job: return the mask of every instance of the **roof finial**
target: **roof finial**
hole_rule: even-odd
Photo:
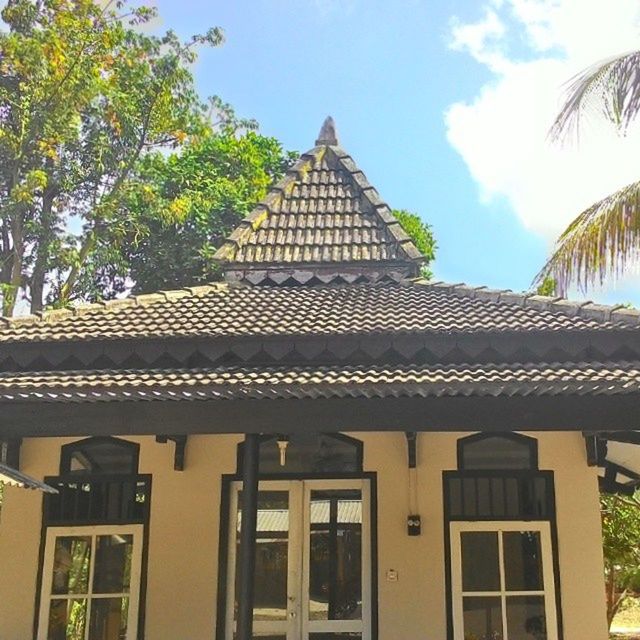
[[[315,144],[318,146],[337,146],[338,144],[334,120],[330,115],[324,121]]]

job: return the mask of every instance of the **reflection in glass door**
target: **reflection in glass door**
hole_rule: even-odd
[[[272,481],[260,483],[257,525],[254,618],[254,637],[264,640],[368,640],[370,636],[370,597],[371,574],[370,559],[369,486],[366,480],[310,480],[306,481]],[[230,539],[236,542],[229,547],[226,640],[233,640],[237,613],[237,564],[242,501],[241,483],[234,483],[231,498]]]

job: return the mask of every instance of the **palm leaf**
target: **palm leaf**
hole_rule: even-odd
[[[557,281],[559,294],[564,294],[570,284],[575,283],[582,289],[597,282],[602,284],[605,278],[619,276],[629,262],[640,257],[640,181],[629,185],[596,203],[584,211],[570,224],[557,241],[554,253],[537,276],[534,282],[539,284],[547,277],[552,277]]]
[[[555,140],[571,133],[577,134],[581,117],[597,111],[611,121],[623,132],[640,111],[640,51],[633,51],[600,62],[582,72],[569,81],[565,103],[550,129],[550,137]]]

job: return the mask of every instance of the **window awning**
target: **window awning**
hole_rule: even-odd
[[[42,482],[15,469],[5,464],[0,463],[0,483],[8,484],[22,488],[36,489],[48,493],[58,493],[57,490]]]

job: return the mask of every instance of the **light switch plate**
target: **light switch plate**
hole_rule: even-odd
[[[390,582],[397,582],[398,580],[398,574],[397,570],[393,569],[388,569],[386,572],[386,580]]]

